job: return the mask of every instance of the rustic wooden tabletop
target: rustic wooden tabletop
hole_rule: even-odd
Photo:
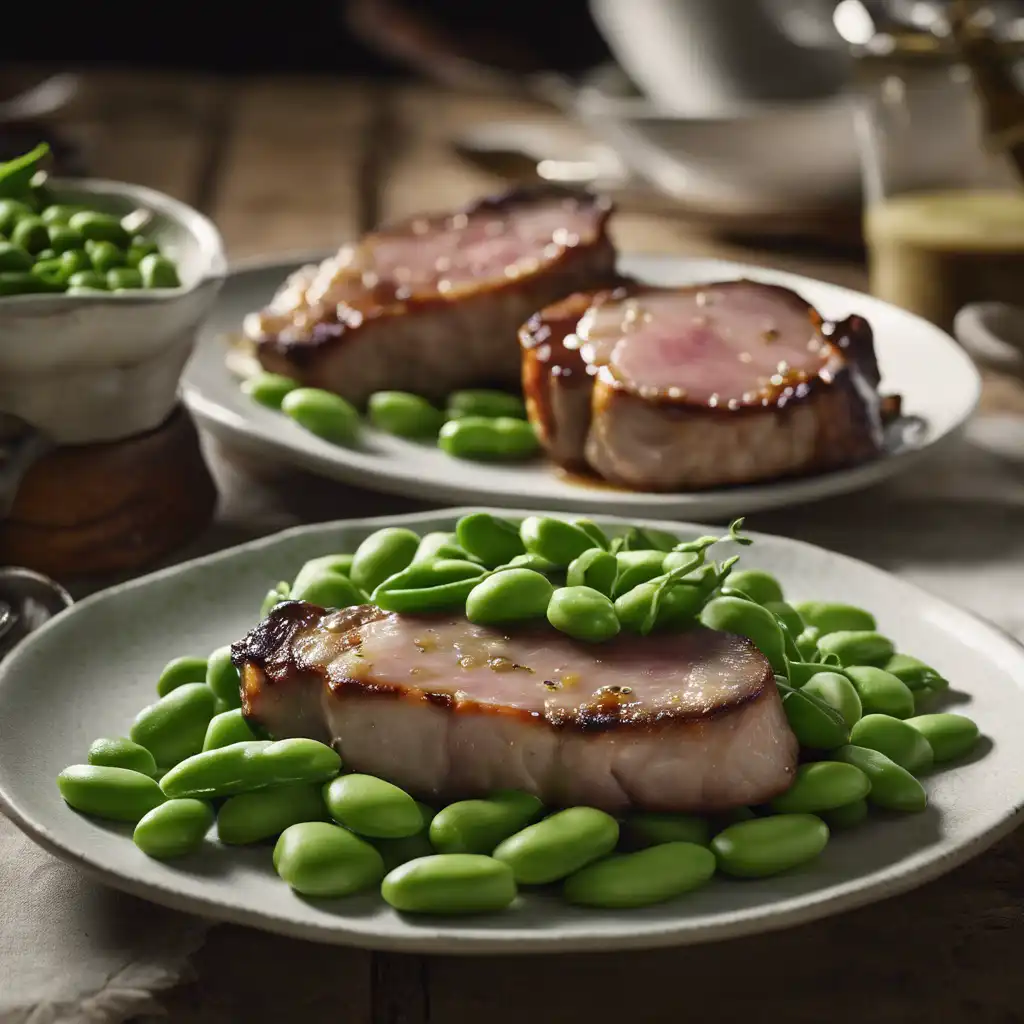
[[[329,1019],[350,1022],[508,1022],[524,1020],[662,1021],[677,1015],[710,1024],[752,1018],[814,1024],[861,1020],[866,1012],[878,1023],[1024,1020],[1024,978],[1016,959],[1024,938],[1024,830],[938,882],[871,907],[789,931],[701,947],[607,955],[464,959],[379,954],[303,943],[232,926],[217,926],[194,961],[194,978],[165,996],[170,1019],[191,1024]],[[199,77],[88,72],[80,95],[61,118],[68,136],[80,142],[91,174],[150,185],[185,200],[215,218],[233,259],[334,246],[384,218],[456,204],[503,183],[452,154],[452,133],[475,123],[559,118],[558,114],[514,100],[460,96],[424,86],[336,80],[217,80]],[[403,510],[408,503],[307,479],[301,488],[282,489],[227,452],[211,449],[210,459],[225,498],[211,545],[302,518],[325,519],[360,512]],[[625,210],[616,217],[615,237],[622,250],[720,256],[782,267],[861,288],[867,277],[858,256],[715,241],[669,211]],[[1024,388],[991,375],[986,382],[985,407],[1024,414]],[[283,513],[284,489],[305,496]]]

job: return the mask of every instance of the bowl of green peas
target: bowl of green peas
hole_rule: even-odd
[[[227,267],[217,227],[200,212],[169,196],[138,185],[95,179],[52,179],[43,168],[47,152],[45,144],[25,156],[0,165],[0,419],[13,419],[63,445],[117,440],[156,428],[176,405],[179,378],[193,347],[195,333],[219,293]]]

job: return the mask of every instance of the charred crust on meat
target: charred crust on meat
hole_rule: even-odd
[[[326,614],[324,609],[306,602],[286,601],[277,605],[270,614],[244,637],[231,645],[232,662],[240,671],[247,665],[255,666],[266,672],[271,662],[278,659],[282,650],[290,650],[292,642],[296,635],[315,625]]]

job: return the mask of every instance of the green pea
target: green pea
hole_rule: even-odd
[[[912,774],[918,775],[931,768],[934,760],[932,748],[924,736],[902,720],[888,715],[875,713],[864,716],[851,730],[850,744],[879,751]]]
[[[940,691],[948,688],[948,682],[935,670],[917,658],[904,654],[895,654],[884,666],[885,670],[898,678],[914,692],[928,686],[934,691]]]
[[[231,647],[227,645],[214,650],[209,656],[205,681],[215,697],[225,702],[229,708],[241,707],[240,678],[239,671],[232,662]]]
[[[156,691],[159,696],[163,697],[181,685],[205,681],[208,662],[206,658],[191,656],[181,656],[173,659],[166,664],[157,680]]]
[[[829,839],[829,830],[823,821],[815,815],[798,813],[776,815],[738,823],[730,826],[713,838],[711,845],[720,871],[731,876],[750,878],[769,877],[813,861],[824,849]]]
[[[501,842],[494,851],[493,856],[510,867],[518,884],[546,884],[563,878],[611,852],[618,841],[619,829],[617,820],[599,809],[587,807],[572,807],[554,814],[518,832]]]
[[[839,712],[848,727],[852,729],[860,719],[863,713],[861,700],[857,690],[851,681],[844,675],[834,672],[822,671],[816,673],[801,687],[801,691],[816,697]]]
[[[212,808],[205,802],[191,798],[169,800],[150,810],[136,825],[133,836],[134,842],[145,855],[158,859],[171,859],[194,853],[201,847],[214,818]]]
[[[525,420],[509,418],[486,418],[468,416],[458,419],[450,419],[442,426],[438,436],[438,446],[451,456],[464,459],[485,460],[493,459],[497,460],[520,459],[532,456],[539,450],[539,442],[531,424]]]
[[[849,744],[836,749],[832,755],[836,760],[854,765],[867,775],[871,783],[868,799],[870,803],[888,810],[911,812],[923,811],[927,804],[927,796],[921,784],[912,774],[881,752]]]
[[[70,227],[79,232],[88,240],[111,243],[122,248],[127,247],[130,242],[130,236],[116,216],[110,214],[89,210],[83,210],[71,215],[67,222]]]
[[[598,591],[586,586],[558,588],[552,595],[546,611],[548,621],[554,628],[576,639],[596,643],[608,640],[619,634],[620,626],[613,603],[607,596]]]
[[[67,204],[54,204],[47,207],[41,211],[40,217],[48,226],[53,225],[67,225],[70,220],[76,213],[83,212],[85,208],[79,205]]]
[[[96,739],[89,747],[87,758],[89,765],[106,766],[124,768],[150,776],[156,776],[158,771],[155,760],[149,750],[125,737]]]
[[[331,554],[312,559],[304,563],[291,586],[290,591],[292,595],[303,592],[312,580],[324,572],[328,572],[350,577],[354,558],[353,554]]]
[[[896,677],[882,669],[871,666],[847,666],[845,672],[855,687],[861,700],[864,714],[886,714],[901,719],[911,717],[914,712],[914,695],[905,684]]]
[[[292,825],[305,822],[325,821],[327,816],[319,783],[298,783],[278,786],[231,796],[222,804],[217,814],[218,837],[222,843],[230,845],[245,845],[276,837]]]
[[[0,233],[9,237],[20,220],[34,215],[31,207],[25,203],[15,199],[3,198],[0,202]]]
[[[291,591],[290,599],[305,601],[326,609],[340,609],[367,603],[367,595],[347,577],[335,572],[325,571],[306,580],[304,586],[300,589]]]
[[[798,653],[801,659],[806,662],[813,662],[817,655],[817,644],[821,634],[817,627],[810,626],[805,628],[797,637],[795,641]]]
[[[617,567],[617,573],[611,596],[616,599],[634,588],[663,574],[663,564],[666,557],[665,553],[659,550],[636,550],[619,552],[615,556]]]
[[[480,625],[495,625],[544,617],[554,589],[553,585],[544,575],[528,569],[505,569],[496,572],[477,584],[466,598],[466,616],[470,622]]]
[[[306,430],[326,440],[336,443],[352,442],[358,434],[360,426],[359,414],[353,405],[343,398],[330,392],[314,388],[300,387],[288,393],[282,400],[281,410]]]
[[[762,570],[754,569],[734,571],[729,578],[729,586],[733,589],[746,594],[751,600],[760,605],[770,602],[783,602],[784,598],[782,587],[774,576]]]
[[[50,240],[46,226],[41,219],[35,215],[23,217],[18,221],[10,235],[10,241],[15,245],[31,253],[37,253],[50,246]]]
[[[295,892],[312,897],[343,897],[374,888],[384,877],[384,864],[379,852],[371,845],[348,830],[326,822],[315,821],[293,824],[282,832],[274,848],[273,863],[278,874]]]
[[[151,776],[124,767],[92,765],[72,765],[58,774],[57,783],[62,797],[71,807],[79,812],[106,819],[135,823],[166,799],[160,787]]]
[[[591,520],[584,518],[573,519],[571,523],[589,536],[595,547],[607,550],[610,545],[609,538],[600,526]]]
[[[378,585],[408,567],[414,558],[420,542],[419,536],[408,528],[390,527],[376,531],[363,540],[355,552],[351,570],[351,580],[368,593],[372,593]]]
[[[151,751],[159,767],[170,767],[201,750],[208,725],[214,713],[215,694],[209,686],[201,683],[186,683],[174,689],[158,701],[139,712],[130,731],[131,739]]]
[[[819,640],[818,649],[822,655],[834,654],[842,667],[861,665],[876,666],[884,664],[891,658],[894,652],[894,644],[888,639],[874,631],[844,631],[828,633]]]
[[[142,279],[139,271],[126,267],[110,269],[107,273],[108,288],[113,291],[130,290],[137,290],[143,288]]]
[[[87,239],[84,245],[85,250],[90,259],[94,269],[104,276],[109,270],[125,265],[125,256],[121,249],[109,241],[100,241]]]
[[[268,591],[264,598],[260,608],[260,616],[261,620],[267,617],[276,606],[290,598],[290,585],[285,581],[278,581],[280,582]]]
[[[593,546],[592,540],[585,531],[561,519],[550,517],[529,516],[520,524],[520,536],[526,551],[536,554],[561,567],[566,567],[584,552]]]
[[[582,586],[589,587],[611,597],[619,570],[619,564],[616,556],[601,548],[595,547],[583,552],[569,564],[565,582],[571,587]]]
[[[706,819],[691,814],[669,813],[637,812],[626,817],[621,826],[622,844],[634,848],[642,848],[665,843],[683,843],[707,846],[710,841],[710,826]]]
[[[76,230],[66,225],[52,224],[47,227],[49,242],[49,248],[58,254],[74,250],[84,250],[85,238]]]
[[[444,415],[420,395],[400,391],[380,391],[371,395],[368,401],[368,416],[373,425],[384,431],[401,437],[414,438],[436,437],[444,421]]]
[[[107,280],[105,274],[99,272],[94,270],[84,270],[73,273],[68,280],[68,287],[73,288],[88,289],[96,291],[107,291]]]
[[[416,801],[402,789],[382,779],[362,774],[349,774],[336,777],[324,787],[323,794],[329,812],[336,821],[353,831],[364,836],[382,838],[399,838],[414,835],[423,829],[423,818]]]
[[[796,609],[806,624],[817,628],[822,636],[838,632],[860,631],[867,632],[876,630],[876,620],[870,612],[855,606],[833,602],[808,601],[797,604]]]
[[[519,396],[500,391],[484,389],[469,389],[454,392],[448,397],[446,413],[448,419],[452,420],[467,417],[480,417],[489,418],[508,417],[522,419],[526,418],[525,405]]]
[[[818,761],[799,766],[793,783],[789,789],[771,801],[771,808],[778,813],[814,813],[839,807],[867,796],[871,787],[868,777],[857,767],[844,762]]]
[[[732,597],[714,598],[705,605],[700,615],[701,622],[709,628],[747,637],[768,660],[776,673],[785,674],[786,669],[785,640],[781,626],[772,613],[761,606]]]
[[[840,807],[820,812],[820,816],[832,831],[846,830],[855,827],[867,819],[869,811],[867,800],[862,798]]]
[[[210,721],[205,734],[202,750],[205,751],[217,749],[237,743],[251,741],[258,739],[246,719],[242,708],[238,707],[216,713]]]
[[[790,605],[783,601],[770,601],[762,605],[779,620],[795,643],[797,637],[801,635],[804,629],[804,623],[797,611]]]
[[[935,763],[942,763],[965,756],[973,749],[979,737],[979,731],[975,722],[966,716],[950,713],[922,715],[908,719],[904,723],[918,732],[926,739],[933,751]]]
[[[541,812],[543,805],[537,797],[520,791],[502,791],[483,799],[464,800],[445,807],[432,820],[429,834],[432,845],[439,853],[468,853],[489,854],[504,840],[530,824]]]
[[[458,608],[463,610],[467,599],[479,580],[479,573],[477,576],[429,586],[391,589],[383,586],[374,591],[371,601],[384,611],[402,613],[427,613],[444,611]]]
[[[796,690],[782,684],[777,684],[782,697],[783,708],[789,724],[801,747],[809,749],[830,749],[848,742],[849,728],[840,712],[816,696],[803,690]]]
[[[509,906],[516,899],[517,891],[513,873],[507,865],[483,855],[454,853],[426,856],[406,863],[391,871],[384,880],[380,891],[384,900],[398,911],[409,913],[448,914],[464,914],[494,912]]]
[[[33,261],[32,257],[25,249],[6,241],[0,241],[0,271],[11,271],[20,272],[27,271],[32,267]]]
[[[489,568],[505,564],[526,551],[517,526],[507,520],[488,513],[479,512],[461,517],[456,524],[455,532],[459,545]]]

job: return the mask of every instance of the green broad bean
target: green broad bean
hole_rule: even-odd
[[[819,817],[811,814],[799,813],[776,815],[737,823],[723,830],[712,840],[711,848],[717,859],[718,870],[735,877],[754,878],[768,877],[790,870],[814,860],[824,850],[829,838],[829,828]]]
[[[546,611],[548,621],[556,629],[576,639],[596,643],[608,640],[619,634],[620,626],[613,603],[607,596],[598,591],[585,586],[559,588],[553,592]]]
[[[143,281],[143,286],[148,289],[172,289],[179,288],[181,284],[177,269],[174,263],[164,256],[158,253],[144,255],[139,261],[138,269]]]
[[[386,579],[372,592],[375,603],[377,596],[393,590],[407,590],[424,589],[446,584],[470,580],[476,583],[488,573],[479,563],[463,559],[437,559],[428,563],[412,564],[407,568]]]
[[[322,795],[322,786],[317,783],[293,783],[235,795],[228,798],[221,806],[217,814],[217,829],[219,841],[228,845],[246,845],[277,837],[290,826],[305,822],[324,821],[328,818]]]
[[[467,551],[459,545],[454,532],[438,532],[426,533],[421,539],[411,564],[415,565],[427,563],[439,558],[462,560],[473,560]]]
[[[613,909],[637,908],[661,903],[681,896],[706,884],[716,872],[716,857],[707,847],[685,842],[668,842],[631,853],[615,855],[589,865],[569,877],[563,885],[563,896],[570,904]]]
[[[704,818],[689,814],[675,813],[637,812],[626,817],[620,826],[622,845],[631,848],[642,848],[667,843],[684,843],[705,846],[709,844],[711,835],[709,822]]]
[[[520,526],[520,536],[526,551],[539,555],[560,567],[567,567],[578,557],[593,546],[592,538],[582,529],[564,520],[553,517],[529,516],[523,520]]]
[[[584,552],[570,563],[566,576],[567,586],[586,586],[611,597],[618,571],[617,557],[604,549],[595,547]]]
[[[67,225],[71,217],[77,213],[82,212],[85,208],[79,205],[69,204],[53,204],[48,206],[40,212],[40,217],[48,226],[53,225]]]
[[[9,242],[0,240],[0,271],[24,272],[30,270],[33,264],[32,256],[24,249]]]
[[[447,398],[446,417],[453,420],[468,417],[496,418],[503,417],[526,419],[526,408],[520,396],[500,391],[485,389],[467,389],[454,392]]]
[[[242,705],[240,674],[232,660],[231,647],[227,645],[217,649],[210,654],[207,662],[206,683],[215,696],[222,701],[230,708],[238,708]]]
[[[66,286],[70,275],[68,274],[62,261],[55,257],[47,260],[37,260],[31,270],[32,274],[54,290],[63,290]]]
[[[771,808],[778,813],[815,813],[836,808],[866,797],[871,788],[871,783],[863,771],[853,765],[844,762],[818,761],[804,764],[798,767],[795,778],[789,789],[771,801]]]
[[[457,521],[455,531],[459,545],[489,568],[509,563],[513,558],[527,552],[518,527],[507,520],[488,513],[480,512],[466,515]]]
[[[352,554],[339,553],[322,556],[307,561],[301,568],[291,586],[291,593],[301,592],[312,578],[325,571],[351,577],[351,571],[354,558]]]
[[[733,571],[729,578],[729,586],[733,589],[744,593],[753,601],[758,604],[763,605],[769,602],[781,602],[785,600],[782,588],[777,579],[766,571],[755,569]]]
[[[407,438],[421,438],[436,437],[445,419],[442,413],[421,396],[401,391],[381,391],[370,395],[368,402],[368,415],[372,424],[385,432]]]
[[[827,634],[818,641],[818,649],[821,655],[835,655],[842,667],[863,665],[870,666],[879,666],[887,662],[894,654],[894,645],[889,639],[874,631],[852,631],[842,630]]]
[[[506,865],[492,858],[477,854],[448,853],[422,857],[399,866],[386,876],[381,887],[381,893],[385,901],[395,909],[405,913],[462,914],[493,912],[504,909],[516,899],[517,889],[512,870]]]
[[[285,581],[280,581],[276,585],[267,592],[260,607],[260,620],[266,618],[277,605],[290,599],[290,585]]]
[[[428,833],[425,829],[412,836],[394,839],[373,839],[372,843],[382,857],[386,872],[390,872],[401,865],[420,858],[434,855],[436,851],[430,841]]]
[[[845,672],[857,690],[861,700],[864,714],[883,714],[902,719],[911,717],[914,713],[914,695],[906,685],[895,676],[882,669],[871,666],[854,665],[846,667]]]
[[[367,594],[362,590],[348,577],[336,572],[325,571],[306,579],[302,588],[291,592],[290,599],[305,601],[326,609],[341,609],[367,603]]]
[[[870,632],[876,629],[876,620],[870,612],[852,605],[834,602],[809,601],[796,604],[796,609],[805,623],[818,629],[821,636],[839,632],[859,631]]]
[[[47,229],[49,241],[49,248],[57,254],[75,250],[84,250],[85,237],[79,232],[67,225],[55,224],[48,224]]]
[[[590,519],[582,518],[572,519],[572,524],[587,534],[591,539],[595,547],[607,550],[610,546],[610,540],[602,528]]]
[[[264,371],[254,374],[242,382],[240,386],[242,392],[257,403],[274,410],[280,410],[285,397],[300,386],[298,382],[293,379],[283,375]]]
[[[340,396],[324,390],[300,386],[287,394],[282,400],[281,411],[311,433],[328,441],[339,443],[350,443],[357,437],[360,427],[359,414],[353,405]]]
[[[464,608],[467,598],[479,581],[479,576],[425,587],[402,589],[378,588],[371,601],[384,611],[413,614],[439,612],[459,608]]]
[[[665,555],[662,565],[663,571],[666,573],[686,568],[696,568],[700,562],[700,557],[693,552],[685,551],[671,551]]]
[[[915,775],[921,774],[931,768],[934,760],[934,753],[927,739],[905,721],[888,715],[873,713],[862,718],[851,730],[850,744],[878,751],[884,754],[901,767]]]
[[[368,593],[372,593],[380,584],[408,567],[415,556],[420,543],[420,536],[410,529],[401,527],[388,527],[376,531],[361,541],[354,554],[351,570],[351,581]]]
[[[800,687],[801,691],[816,697],[839,712],[848,727],[852,729],[863,715],[862,703],[856,687],[846,676],[839,673],[827,671],[819,671]]]
[[[373,846],[346,829],[327,822],[315,821],[294,824],[285,829],[278,839],[273,852],[273,863],[278,874],[294,891],[307,896],[327,898],[347,896],[370,889],[380,883],[384,876],[384,864],[380,854]]]
[[[495,793],[485,799],[464,800],[451,804],[439,811],[430,824],[429,837],[432,845],[439,853],[465,853],[490,854],[501,842],[524,828],[536,819],[543,809],[541,801],[536,797],[525,792],[510,790]]]
[[[854,765],[867,775],[871,783],[871,789],[867,797],[868,802],[884,809],[907,812],[923,811],[927,805],[927,796],[921,784],[912,774],[881,752],[850,744],[838,748],[832,754],[833,759]]]
[[[701,622],[709,628],[747,637],[767,659],[776,673],[785,674],[787,662],[785,651],[785,639],[782,628],[773,614],[760,605],[730,597],[714,598],[706,604],[700,614]]]
[[[250,726],[241,707],[220,711],[210,721],[205,734],[202,750],[206,751],[218,749],[238,743],[251,741],[259,739]]]
[[[41,219],[34,215],[20,218],[10,235],[10,241],[15,245],[31,253],[37,253],[49,247],[50,239],[46,226]]]
[[[530,569],[504,569],[495,572],[477,584],[466,599],[466,616],[470,622],[480,625],[496,625],[501,623],[523,621],[544,617],[555,588],[547,577]]]
[[[839,711],[814,695],[799,689],[793,689],[786,685],[777,683],[782,699],[783,709],[790,727],[801,747],[809,749],[827,750],[847,743],[849,739],[849,728]]]
[[[484,418],[473,415],[446,421],[438,434],[438,445],[446,453],[457,458],[477,460],[509,460],[526,458],[536,454],[540,445],[532,426],[527,420],[508,418]]]
[[[553,814],[503,840],[493,852],[494,858],[509,866],[518,884],[546,884],[563,878],[611,852],[618,842],[619,826],[615,818],[598,809],[587,807],[572,807]]]
[[[801,635],[805,627],[799,613],[790,605],[783,601],[765,602],[763,606],[777,618],[785,628],[795,645],[796,638]]]
[[[678,585],[669,588],[662,597],[653,626],[654,631],[681,629],[692,624],[705,602],[706,592],[699,586]],[[636,633],[642,633],[648,621],[654,601],[664,577],[658,577],[634,588],[616,600],[614,607],[622,629]],[[710,571],[711,566],[703,567]]]
[[[65,769],[57,776],[57,784],[62,797],[72,808],[82,813],[105,819],[135,823],[156,806],[164,802],[165,796],[157,782],[149,775],[122,767],[78,764]]]
[[[639,540],[638,548],[643,547],[660,550],[666,553],[671,553],[678,543],[678,537],[666,531],[648,527],[635,527]]]
[[[804,629],[795,639],[796,647],[801,660],[805,662],[812,662],[817,655],[817,644],[821,635],[820,631],[817,627],[809,626]]]
[[[979,737],[979,730],[975,722],[966,716],[950,713],[922,715],[908,719],[904,723],[920,733],[928,742],[933,751],[935,763],[943,763],[960,758],[971,752]]]
[[[52,284],[35,275],[31,271],[23,272],[8,271],[10,272],[0,272],[0,296],[45,293],[59,291],[60,287]]]
[[[557,576],[562,574],[562,568],[538,555],[523,552],[511,559],[503,568],[528,568],[549,576]]]
[[[867,800],[863,798],[840,807],[820,812],[820,816],[832,831],[838,831],[852,828],[864,822],[868,818],[869,809]]]
[[[119,218],[111,214],[89,210],[84,210],[73,214],[66,223],[88,240],[108,242],[125,249],[130,243],[131,237],[122,225]]]
[[[801,688],[815,675],[826,671],[844,674],[843,670],[835,666],[825,664],[815,661],[809,662],[795,661],[791,659],[788,662],[785,677],[794,688]]]
[[[108,287],[111,291],[138,290],[144,286],[139,271],[126,267],[110,269],[107,273],[107,281]]]
[[[157,775],[158,769],[154,758],[150,751],[126,737],[96,739],[89,747],[87,757],[88,765],[116,767],[127,769],[153,777]]]
[[[85,245],[85,251],[89,257],[94,270],[105,277],[108,271],[117,267],[124,266],[125,262],[125,255],[119,247],[108,241],[86,240]]]
[[[620,551],[615,557],[617,566],[617,573],[611,596],[616,599],[634,588],[663,574],[663,566],[666,556],[664,552],[659,550]]]
[[[166,664],[157,681],[156,690],[158,696],[163,697],[178,687],[187,683],[204,682],[206,678],[208,659],[203,657],[185,656],[172,659]]]
[[[9,237],[20,219],[33,216],[33,209],[25,203],[11,198],[0,198],[0,233]]]
[[[423,829],[423,816],[417,803],[408,793],[387,781],[373,776],[353,773],[337,777],[324,786],[323,797],[331,816],[340,824],[360,835],[376,838],[401,838],[414,835]]]
[[[205,683],[186,683],[174,689],[155,703],[143,709],[136,717],[130,731],[130,738],[150,751],[159,767],[166,769],[201,751],[208,725],[214,714],[215,693]]]
[[[42,142],[29,152],[0,164],[0,196],[19,196],[30,190],[32,179],[40,169],[39,164],[51,151],[48,143]]]
[[[914,692],[928,686],[934,693],[948,688],[948,682],[937,671],[918,659],[905,654],[895,654],[884,666],[885,670],[898,678]]]
[[[146,855],[155,859],[173,859],[196,852],[202,845],[206,835],[214,820],[213,810],[207,803],[193,798],[169,799],[148,812],[136,825],[133,836],[136,846]]]
[[[59,257],[60,262],[69,280],[74,275],[91,269],[91,262],[86,254],[80,250],[70,250],[62,253]]]
[[[68,279],[68,289],[87,289],[91,291],[105,292],[107,288],[107,283],[105,275],[94,270],[84,270],[73,273]]]

